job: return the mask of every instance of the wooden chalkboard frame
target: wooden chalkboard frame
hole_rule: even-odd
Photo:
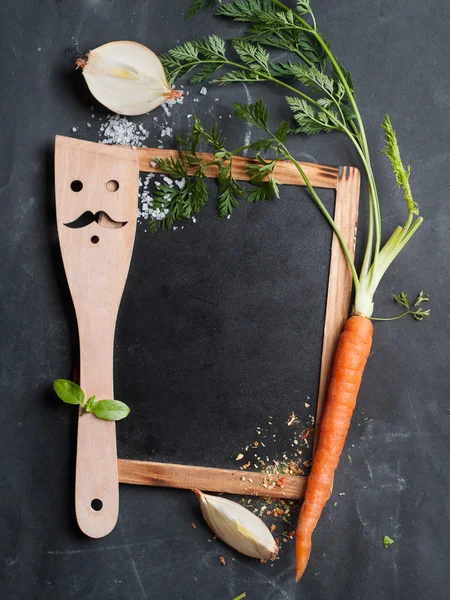
[[[207,467],[118,459],[119,483],[171,487],[189,489],[196,488],[207,491],[271,497],[302,498],[308,481],[306,476],[285,476],[283,487],[267,485],[267,474],[259,472],[245,471],[246,477],[242,478],[243,471]],[[319,386],[316,411],[314,444],[316,444],[331,371],[333,358],[340,334],[348,315],[352,286],[351,272],[337,238],[334,234],[332,240]],[[313,187],[334,189],[336,193],[334,219],[353,258],[355,249],[360,187],[360,174],[357,168],[348,166],[338,167],[307,163],[300,163]],[[150,148],[137,148],[139,171],[161,173],[155,162],[155,158],[181,158],[178,151]],[[305,182],[293,164],[287,161],[279,161],[273,173],[280,184],[306,186]],[[251,179],[247,169],[255,160],[236,156],[233,160],[233,174],[236,179],[245,181]],[[213,178],[219,177],[217,167],[211,166],[206,169],[206,176]],[[214,155],[199,153],[208,163]]]

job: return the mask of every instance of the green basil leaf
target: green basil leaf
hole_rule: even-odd
[[[93,412],[92,409],[95,403],[95,400],[96,396],[94,395],[88,399],[85,407],[85,411],[88,412]]]
[[[129,415],[130,409],[127,405],[122,402],[115,400],[110,400],[101,400],[93,404],[91,408],[91,412],[99,418],[107,420],[111,420],[115,421],[120,420]]]
[[[85,397],[83,390],[76,384],[68,380],[59,379],[54,382],[53,386],[55,391],[58,396],[63,402],[75,405],[79,405],[84,403]]]

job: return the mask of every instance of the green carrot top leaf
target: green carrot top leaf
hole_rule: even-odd
[[[298,0],[297,3],[297,12],[302,15],[306,14],[310,14],[311,12],[310,0]]]
[[[430,302],[430,297],[421,290],[413,303],[410,301],[404,292],[392,295],[393,300],[405,308],[406,310],[397,316],[388,318],[372,318],[373,320],[380,321],[391,321],[400,319],[409,315],[418,321],[422,321],[430,315],[430,309],[425,310],[419,305],[424,302]]]
[[[211,6],[214,0],[193,0],[193,1],[185,17],[185,22],[192,18],[194,16],[201,10],[206,7],[207,7]]]
[[[408,207],[408,211],[416,215],[419,215],[419,209],[418,205],[413,199],[409,183],[410,171],[410,165],[405,170],[400,155],[396,134],[392,126],[389,116],[387,114],[382,124],[385,134],[386,147],[382,151],[390,160],[395,177],[396,183],[399,188],[403,189],[404,193],[404,197]]]

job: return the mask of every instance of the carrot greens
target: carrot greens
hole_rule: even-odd
[[[267,109],[262,101],[249,105],[235,105],[237,117],[262,129],[267,137],[247,146],[255,151],[260,164],[259,170],[253,166],[252,181],[258,187],[250,192],[249,201],[255,201],[272,198],[279,191],[273,176],[273,159],[267,161],[262,155],[270,151],[275,152],[275,157],[290,160],[302,175],[313,199],[338,237],[352,272],[355,291],[354,314],[371,318],[373,311],[373,296],[385,272],[423,222],[417,203],[413,199],[409,183],[410,168],[403,165],[395,132],[387,115],[383,123],[386,145],[383,151],[390,161],[397,185],[403,190],[407,211],[406,223],[397,227],[383,246],[382,241],[380,203],[363,121],[358,106],[352,77],[333,54],[329,44],[319,32],[309,0],[298,0],[295,11],[278,0],[240,0],[230,3],[219,3],[215,14],[250,24],[247,33],[229,42],[236,56],[230,57],[226,41],[215,35],[178,45],[161,58],[171,83],[194,70],[190,82],[196,83],[208,80],[215,75],[217,84],[268,82],[280,86],[285,93],[294,124],[282,123],[274,133],[267,126]],[[295,135],[334,131],[344,133],[355,148],[367,175],[369,200],[368,237],[361,269],[358,273],[349,252],[333,220],[298,163],[287,148],[288,138]],[[197,144],[201,139],[215,148],[220,171],[219,186],[219,214],[226,217],[244,194],[240,185],[233,179],[231,164],[227,163],[238,150],[231,152],[199,132],[202,128],[197,119],[194,128]],[[202,189],[201,201],[194,206],[192,197],[203,167],[198,160],[198,173],[182,194],[162,188],[157,201],[169,209],[166,221],[151,224],[152,228],[170,226],[175,221],[196,212],[207,198]],[[208,0],[196,0],[188,14],[189,18],[202,8],[213,3]],[[271,56],[278,51],[290,52],[292,59],[280,62]],[[179,197],[174,204],[160,202],[167,193]],[[187,178],[187,173],[178,168],[178,176]],[[180,201],[185,210],[179,210]]]

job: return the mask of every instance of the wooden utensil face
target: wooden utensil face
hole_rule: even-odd
[[[113,349],[116,318],[127,276],[135,237],[137,208],[139,169],[137,154],[130,148],[108,147],[103,145],[57,136],[55,155],[55,183],[58,232],[65,269],[77,317],[80,343],[80,385],[88,396],[94,395],[99,399],[113,398]],[[113,529],[118,517],[118,481],[115,424],[80,411],[78,430],[75,498],[77,521],[83,532],[92,537],[102,537]]]

